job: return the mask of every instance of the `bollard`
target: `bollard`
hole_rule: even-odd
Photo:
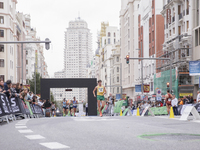
[[[140,116],[139,107],[137,109],[137,115],[135,116]]]
[[[174,114],[173,109],[171,106],[170,113],[170,118],[174,118]]]

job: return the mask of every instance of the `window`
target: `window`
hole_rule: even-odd
[[[198,46],[198,29],[196,29],[195,32],[195,46]]]
[[[117,72],[119,72],[119,67],[117,67]]]
[[[4,52],[4,45],[0,45],[0,52]]]
[[[4,82],[4,75],[0,75],[0,80],[3,80]]]
[[[130,38],[130,29],[128,29],[128,38]]]
[[[26,51],[26,55],[28,55],[28,51]]]
[[[154,8],[154,0],[152,0],[152,8]]]
[[[119,82],[119,77],[117,77],[117,82]]]
[[[114,33],[114,37],[116,37],[116,33]]]
[[[28,65],[28,60],[26,60],[26,65]]]
[[[110,37],[110,32],[108,32],[108,37]]]
[[[151,33],[149,33],[149,43],[151,43]]]
[[[154,83],[152,82],[151,82],[151,93],[154,89],[153,87]]]
[[[0,9],[4,9],[4,3],[2,2],[0,2]]]
[[[173,34],[175,34],[175,26],[173,29]]]
[[[117,87],[117,93],[119,93],[119,87]]]
[[[108,44],[110,44],[110,38],[108,38]]]
[[[169,34],[171,37],[171,31],[170,29]]]
[[[4,17],[2,16],[0,16],[0,24],[4,24]]]
[[[0,59],[0,67],[4,67],[4,59]]]
[[[154,25],[154,15],[152,15],[152,25]]]
[[[119,62],[119,57],[117,57],[117,62]]]
[[[114,45],[116,43],[116,39],[114,39]]]
[[[4,30],[0,30],[0,37],[4,37]]]
[[[189,28],[189,21],[187,21],[187,32]]]
[[[152,33],[152,41],[154,41],[154,30]]]

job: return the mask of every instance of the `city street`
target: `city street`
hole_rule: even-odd
[[[68,117],[46,118],[23,120],[19,120],[12,122],[9,124],[4,124],[0,126],[0,132],[1,150],[24,150],[28,149],[30,150],[61,149],[84,150],[108,150],[128,150],[135,149],[139,150],[150,149],[159,150],[161,149],[166,150],[171,149],[182,150],[191,149],[195,150],[199,149],[200,131],[199,128],[200,122],[180,121],[177,119],[168,119],[165,117],[124,117]],[[199,134],[196,136],[191,134]],[[151,136],[144,136],[146,135],[153,135]]]

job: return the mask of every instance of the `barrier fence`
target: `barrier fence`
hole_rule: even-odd
[[[25,103],[24,101],[17,97],[12,98],[8,99],[6,95],[1,93],[0,94],[0,118],[2,119],[6,119],[7,122],[9,122],[9,118],[11,118],[17,116],[21,116],[26,118],[27,117],[39,117],[39,115],[43,115],[43,112],[40,106],[33,104],[31,104],[28,102]]]

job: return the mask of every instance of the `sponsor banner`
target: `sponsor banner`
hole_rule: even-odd
[[[141,90],[142,86],[140,85],[135,85],[135,92],[141,92]]]
[[[200,75],[200,61],[190,61],[189,64],[189,72],[190,76],[195,76]]]
[[[179,93],[180,98],[181,97],[191,95],[189,96],[193,96],[193,93]]]
[[[121,94],[116,94],[116,100],[120,100],[121,98]]]
[[[0,103],[2,110],[1,109],[2,115],[2,116],[6,115],[10,115],[12,113],[9,101],[8,100],[6,95],[2,94],[0,94]]]
[[[144,90],[145,93],[149,93],[150,91],[150,85],[145,85],[143,86]]]

